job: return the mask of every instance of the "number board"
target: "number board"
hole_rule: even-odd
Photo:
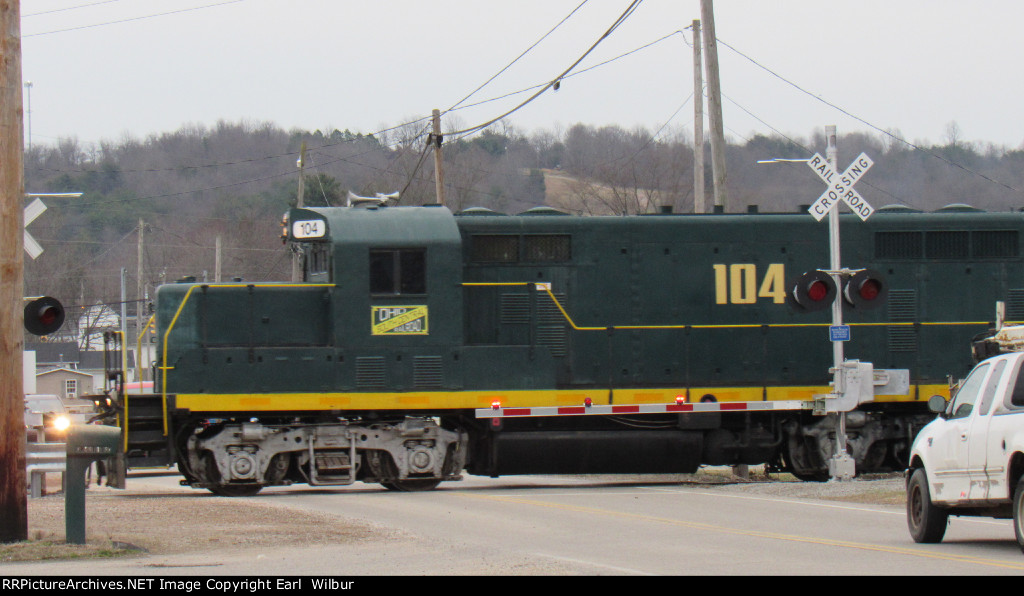
[[[297,239],[312,239],[325,237],[326,233],[326,222],[322,220],[300,220],[292,223],[292,236]]]

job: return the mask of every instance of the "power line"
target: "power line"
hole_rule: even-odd
[[[448,133],[450,135],[461,135],[465,136],[482,130],[522,108],[551,88],[557,88],[562,78],[568,74],[583,60],[604,40],[608,37],[632,14],[643,0],[634,0],[626,9],[597,41],[572,64],[557,77],[543,86],[539,91],[518,105],[502,114],[488,121],[470,128]],[[430,138],[424,148],[419,160],[400,195],[411,185],[426,156]],[[479,87],[477,91],[491,81],[490,80]],[[475,91],[459,102],[460,103],[476,92]],[[506,66],[499,74],[509,67]],[[577,6],[577,10],[584,4]],[[567,18],[573,14],[575,10]]]
[[[590,0],[585,0],[578,5],[565,17],[544,35],[531,45],[508,64],[462,99],[457,102],[450,107],[444,113],[453,110],[486,86],[512,66],[549,36],[585,5]]]
[[[117,169],[119,174],[137,173],[152,173],[200,169],[249,164],[262,161],[294,156],[298,151],[290,151],[271,155],[229,161],[192,165],[186,165],[164,168]],[[566,75],[561,79],[566,80],[604,66],[648,48],[682,32],[677,30],[634,49],[599,63]],[[496,101],[543,87],[544,83],[460,107],[453,106],[447,111],[455,111],[477,106]],[[363,135],[362,139],[379,136],[392,131],[428,120],[429,115]],[[30,166],[29,171],[62,173],[75,172],[95,172],[93,168],[51,168]],[[352,137],[336,142],[329,142],[314,148],[310,148],[308,152],[321,151],[325,148],[340,146],[346,143],[359,142],[360,138]],[[373,167],[343,158],[339,158],[335,161],[344,161],[365,167]],[[412,142],[423,136],[422,132],[411,138]],[[381,144],[386,147],[394,147],[397,143]],[[153,198],[160,198],[168,195],[161,195]],[[334,161],[319,165],[328,165]],[[405,151],[409,148],[405,147],[401,151]],[[244,181],[235,184],[244,184]]]
[[[879,127],[835,104],[819,96],[814,94],[763,65],[747,55],[720,39],[716,38],[718,42],[725,46],[773,76],[795,88],[805,94],[881,133],[916,150],[931,156],[949,165],[981,178],[989,182],[1015,192],[1021,192],[1021,190],[971,169],[959,163],[950,160],[932,151],[905,140]]]
[[[648,48],[677,34],[681,34],[683,31],[677,30],[653,41],[646,44],[597,64],[574,72],[563,77],[561,80],[568,80],[572,78],[616,61]],[[542,87],[547,83],[540,83],[533,86],[504,94],[503,95],[480,101],[457,108],[451,111],[460,110],[478,106],[528,92]]]
[[[541,89],[523,102],[502,114],[483,123],[466,129],[449,133],[451,135],[466,135],[477,132],[510,115],[530,103],[549,89],[559,87],[561,79],[567,75],[594,50],[597,46],[611,35],[636,9],[643,0],[634,0],[599,39],[564,71],[549,82]]]
[[[23,18],[31,17],[61,12],[111,3],[121,1],[119,0],[102,0],[102,1],[62,8],[49,10],[30,14],[24,14],[20,16]]]
[[[188,8],[124,19],[74,27],[37,33],[21,35],[22,38],[27,38],[92,28],[141,20],[204,9],[242,2],[246,0],[227,0],[227,1],[195,7]]]

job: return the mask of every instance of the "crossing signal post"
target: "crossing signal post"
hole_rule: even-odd
[[[839,174],[836,141],[836,126],[826,126],[826,157],[816,154],[806,163],[829,187],[807,211],[820,222],[827,216],[829,228],[830,268],[828,272],[833,278],[835,287],[842,287],[844,298],[855,308],[869,308],[882,302],[885,287],[880,278],[869,272],[853,272],[841,268],[838,206],[844,202],[864,221],[875,211],[852,187],[874,163],[864,152],[843,172]],[[845,403],[846,367],[843,343],[850,338],[849,326],[843,325],[843,303],[833,297],[831,301],[832,315],[830,338],[833,345],[833,391],[831,395],[838,403]],[[834,480],[851,480],[855,473],[855,462],[846,450],[846,424],[845,411],[838,411],[835,454],[829,462],[830,477]]]

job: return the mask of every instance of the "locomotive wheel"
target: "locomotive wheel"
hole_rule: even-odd
[[[390,491],[406,492],[416,492],[432,490],[440,484],[441,479],[431,478],[416,478],[414,479],[400,479],[385,481],[380,484]]]
[[[926,473],[922,468],[915,470],[907,485],[907,519],[909,532],[916,543],[940,543],[946,531],[949,515],[947,510],[937,507],[931,502]]]
[[[809,466],[803,467],[798,471],[798,466],[794,464],[793,455],[787,452],[784,457],[782,469],[792,475],[799,480],[809,482],[827,482],[830,478],[827,467],[823,468],[815,466],[813,467]],[[804,454],[804,458],[800,459],[801,463],[806,463],[806,454]]]
[[[789,471],[793,476],[799,480],[809,482],[827,482],[830,478],[827,471],[808,473],[800,473],[793,471]]]
[[[230,497],[244,497],[253,496],[261,491],[263,485],[255,484],[230,484],[208,488],[211,492],[219,496]]]
[[[263,486],[260,484],[213,484],[212,486],[208,486],[208,490],[218,496],[231,497],[243,497],[252,496],[260,492]],[[202,457],[202,461],[206,470],[206,476],[207,480],[213,483],[219,483],[221,479],[215,460],[212,454],[208,451],[203,453]]]

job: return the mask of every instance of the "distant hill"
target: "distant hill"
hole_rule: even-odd
[[[140,230],[144,248],[141,282],[143,301],[159,284],[188,276],[214,280],[216,238],[222,239],[222,279],[237,277],[252,281],[288,279],[290,257],[279,238],[281,214],[297,201],[299,150],[304,141],[308,147],[303,200],[309,206],[341,205],[349,191],[363,196],[399,192],[401,205],[416,205],[435,201],[432,160],[419,127],[406,126],[372,135],[342,131],[285,131],[269,123],[221,122],[211,127],[188,125],[176,131],[90,146],[68,138],[51,145],[35,144],[25,156],[26,189],[30,192],[83,192],[81,199],[46,199],[48,209],[28,228],[46,250],[37,260],[26,262],[26,295],[54,295],[75,307],[120,303],[121,268],[126,268],[129,300],[137,300]],[[647,130],[575,125],[562,132],[521,133],[506,124],[469,138],[448,141],[443,145],[446,203],[455,212],[475,205],[515,214],[542,203],[579,216],[653,212],[668,204],[677,212],[693,211],[693,148],[685,129],[664,131],[656,138]],[[956,143],[938,146],[913,145],[896,140],[898,136],[855,133],[839,138],[840,169],[863,150],[876,164],[856,187],[875,208],[894,203],[930,211],[952,203],[964,203],[988,210],[1016,210],[1024,207],[1024,150]],[[812,202],[824,189],[822,182],[803,164],[758,165],[765,158],[806,158],[825,145],[821,135],[808,139],[760,135],[727,145],[727,212],[743,212],[752,204],[762,212],[795,211]],[[705,157],[706,203],[711,204],[711,163]]]

